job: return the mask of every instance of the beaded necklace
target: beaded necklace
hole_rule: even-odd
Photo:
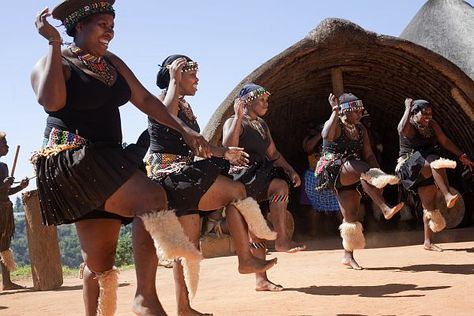
[[[112,86],[114,82],[115,78],[114,74],[111,70],[111,68],[104,58],[95,56],[91,54],[85,52],[80,48],[73,44],[69,46],[70,51],[91,71],[96,74],[100,76],[108,86]]]
[[[432,130],[430,127],[430,125],[424,126],[415,121],[413,116],[411,116],[410,119],[410,123],[412,124],[422,137],[426,138],[430,138],[432,135]]]
[[[184,98],[185,97],[180,97],[178,103],[179,109],[182,110],[186,117],[191,121],[196,121],[197,117],[194,114],[190,106]]]
[[[245,114],[244,116],[245,118],[248,122],[251,128],[252,128],[258,132],[264,140],[265,138],[266,140],[266,134],[265,130],[260,121],[261,120],[258,116],[254,121],[249,115]]]
[[[355,140],[359,138],[359,135],[356,124],[352,124],[343,119],[341,119],[341,121],[345,130],[348,132],[350,138]]]

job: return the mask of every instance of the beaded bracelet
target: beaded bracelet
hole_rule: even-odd
[[[51,45],[54,43],[59,43],[61,45],[63,44],[63,40],[60,36],[59,38],[50,38],[48,44]]]

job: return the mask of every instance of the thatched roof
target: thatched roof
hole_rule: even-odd
[[[363,99],[365,105],[372,117],[374,130],[381,135],[385,149],[384,154],[384,164],[386,168],[393,168],[398,154],[398,138],[396,127],[403,113],[405,97],[423,98],[434,103],[434,118],[440,121],[447,135],[459,146],[474,157],[474,82],[454,64],[441,56],[425,48],[410,42],[393,37],[380,35],[367,31],[349,21],[338,19],[326,19],[303,39],[259,67],[234,88],[213,115],[204,131],[205,137],[215,143],[220,142],[222,135],[222,125],[233,112],[232,103],[242,85],[249,82],[255,82],[264,86],[271,92],[269,113],[266,118],[277,146],[287,159],[297,168],[304,164],[305,156],[302,152],[301,145],[309,121],[324,122],[330,116],[330,108],[327,99],[330,92],[340,90],[351,92]]]
[[[474,80],[474,8],[468,3],[462,0],[429,0],[420,10],[407,26],[400,36],[400,37],[425,47],[443,56],[451,61],[461,68],[464,72]]]

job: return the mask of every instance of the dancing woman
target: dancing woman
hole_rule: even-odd
[[[445,220],[435,204],[437,192],[441,192],[448,208],[453,208],[460,196],[451,191],[445,168],[455,168],[457,162],[440,157],[440,145],[445,149],[454,154],[463,165],[471,169],[474,167],[474,163],[445,135],[440,126],[432,117],[433,113],[432,105],[426,100],[413,100],[408,97],[405,101],[405,111],[398,127],[398,131],[400,139],[400,155],[396,169],[401,181],[403,189],[411,192],[418,193],[423,207],[424,239],[424,250],[443,251],[440,247],[432,243],[433,232],[438,232],[444,229],[446,225]]]
[[[343,217],[343,222],[339,227],[343,243],[344,251],[343,264],[358,270],[362,269],[354,258],[353,253],[355,249],[361,249],[365,247],[365,240],[362,225],[358,220],[358,214],[361,195],[360,184],[363,189],[381,209],[385,218],[389,219],[403,207],[403,202],[393,207],[389,206],[383,198],[381,189],[388,184],[398,184],[398,178],[388,175],[381,171],[373,153],[367,131],[359,122],[364,110],[362,101],[350,93],[344,93],[338,98],[331,93],[329,97],[332,113],[330,117],[326,122],[322,131],[323,143],[323,151],[315,171],[318,181],[316,189],[320,190],[329,189],[335,190]]]
[[[177,216],[186,233],[195,246],[199,248],[200,226],[199,211],[211,211],[225,207],[226,218],[239,260],[239,273],[264,272],[276,263],[276,259],[270,260],[255,258],[250,251],[247,225],[243,219],[241,212],[247,221],[249,228],[262,237],[274,239],[277,235],[269,230],[256,202],[251,198],[246,198],[245,188],[242,183],[233,181],[228,175],[229,161],[238,165],[245,165],[248,161],[245,153],[240,148],[230,147],[211,146],[212,158],[195,161],[195,156],[178,133],[171,131],[164,125],[150,117],[148,130],[150,135],[150,153],[145,160],[151,177],[163,186],[168,195],[169,207],[177,210]],[[185,55],[171,55],[164,60],[157,75],[157,86],[164,90],[158,98],[162,100],[171,115],[179,117],[185,124],[198,133],[200,129],[191,107],[184,97],[196,95],[199,80],[197,76],[198,64]],[[174,266],[178,315],[203,315],[191,308],[189,299],[191,295],[185,286],[182,263],[176,259]],[[151,275],[156,270],[156,257],[146,263]],[[140,280],[142,276],[138,276],[140,285],[147,283],[146,279]],[[152,246],[151,240],[148,236],[148,245]]]
[[[286,210],[289,197],[289,191],[288,182],[297,187],[301,182],[299,176],[276,148],[267,125],[261,117],[268,112],[268,100],[270,93],[264,88],[255,84],[247,84],[242,88],[234,105],[234,115],[225,122],[223,132],[223,146],[240,146],[249,154],[249,166],[241,168],[234,174],[234,179],[241,181],[245,186],[247,194],[259,201],[270,200],[270,210],[274,220],[273,224],[277,233],[277,238],[275,242],[276,251],[283,251],[292,253],[305,249],[305,246],[292,241],[286,230]],[[265,272],[256,273],[256,289],[262,291],[281,291],[283,287],[269,281]],[[258,236],[252,236],[252,250],[255,255],[263,259],[265,258],[266,247],[263,239]]]
[[[38,100],[48,115],[45,132],[46,146],[32,158],[37,172],[37,184],[43,221],[47,225],[59,225],[65,223],[75,223],[85,264],[83,294],[86,315],[112,315],[116,309],[117,272],[114,266],[115,252],[121,223],[128,218],[139,216],[155,243],[158,253],[167,258],[185,257],[192,265],[201,259],[201,255],[184,233],[174,213],[167,211],[167,197],[162,187],[139,170],[146,150],[139,143],[123,148],[119,107],[129,101],[150,116],[180,133],[194,151],[205,157],[210,157],[210,149],[204,138],[170,115],[160,100],[143,87],[133,73],[119,57],[107,50],[114,36],[114,0],[69,0],[63,2],[53,9],[52,14],[47,7],[37,15],[35,24],[40,35],[48,41],[48,52],[34,67],[31,77],[32,86]],[[65,26],[66,33],[75,40],[69,47],[61,50],[62,39],[57,29],[49,23],[48,18],[51,14]],[[166,314],[157,298],[155,304],[147,309],[147,314],[160,315]],[[134,311],[140,315],[144,314],[140,302],[141,297],[136,297]],[[137,261],[137,269],[145,264]]]

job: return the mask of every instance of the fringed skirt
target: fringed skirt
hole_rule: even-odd
[[[13,236],[15,229],[14,217],[13,210],[13,204],[9,201],[0,201],[0,252],[10,249],[11,240]]]
[[[289,184],[291,183],[290,179],[281,167],[275,167],[272,161],[266,161],[264,162],[256,163],[248,167],[242,168],[234,168],[231,172],[234,180],[242,182],[245,186],[248,197],[251,197],[260,202],[268,200],[268,189],[272,180],[276,178],[284,180]]]
[[[305,186],[304,189],[309,200],[310,200],[312,207],[315,211],[324,212],[339,212],[339,204],[334,190],[324,189],[320,190],[316,190],[317,178],[312,170],[308,169],[304,175],[304,182]]]
[[[51,155],[37,155],[34,162],[37,174],[37,185],[43,221],[45,225],[57,225],[71,223],[79,220],[91,218],[115,218],[124,221],[123,217],[102,210],[106,200],[130,178],[136,170],[143,166],[142,160],[146,150],[141,146],[133,144],[124,148],[119,144],[97,142],[79,146],[74,148],[63,150]]]
[[[181,160],[174,163],[164,164],[163,154],[150,154],[145,160],[147,163],[147,169],[151,171],[151,178],[161,184],[167,193],[168,203],[168,207],[186,213],[179,213],[182,215],[194,214],[198,208],[199,203],[201,199],[216,180],[219,175],[228,176],[228,172],[230,166],[228,161],[217,157],[190,162],[187,160]],[[154,159],[153,155],[157,156]]]

